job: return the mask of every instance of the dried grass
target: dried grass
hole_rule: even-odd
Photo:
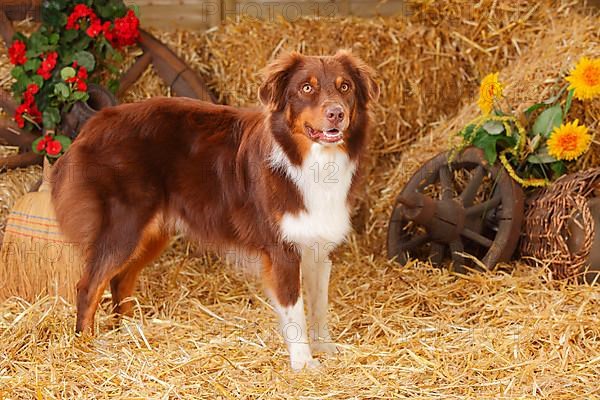
[[[73,334],[74,308],[55,298],[43,298],[32,305],[16,298],[3,303],[0,318],[0,387],[8,398],[259,398],[529,398],[538,397],[556,399],[592,398],[600,394],[596,382],[600,369],[599,289],[551,282],[544,269],[519,268],[512,274],[499,272],[458,277],[419,262],[402,267],[364,253],[354,241],[339,255],[333,275],[331,302],[335,340],[342,348],[340,355],[320,358],[324,368],[321,372],[292,374],[287,366],[287,356],[276,328],[274,318],[258,285],[237,275],[215,260],[186,257],[184,248],[174,248],[144,273],[134,319],[125,323],[120,330],[108,330],[113,318],[106,313],[110,302],[107,296],[98,319],[99,332],[95,338],[78,338]]]
[[[501,78],[513,84],[508,90],[510,100],[538,98],[521,96],[522,83],[543,82],[582,53],[598,51],[597,22],[572,14],[577,2],[531,7],[529,2],[465,1],[451,0],[442,2],[423,1],[425,9],[408,19],[345,20],[260,23],[248,21],[227,25],[206,35],[188,32],[156,33],[206,77],[212,88],[231,104],[252,104],[256,99],[257,72],[279,49],[299,49],[309,53],[328,53],[339,47],[350,47],[377,68],[383,83],[383,99],[376,110],[377,126],[373,133],[373,158],[368,176],[366,232],[354,236],[335,254],[331,293],[331,316],[334,339],[342,349],[339,355],[320,358],[325,367],[317,373],[292,374],[287,365],[287,356],[273,316],[259,284],[236,273],[212,257],[195,257],[188,246],[177,240],[168,252],[142,274],[134,317],[117,330],[110,330],[109,298],[106,294],[97,321],[99,331],[95,338],[77,338],[73,333],[75,310],[60,299],[45,297],[30,305],[17,297],[0,304],[0,398],[275,398],[542,398],[563,399],[600,397],[597,381],[600,371],[599,288],[551,281],[548,270],[515,263],[512,273],[497,271],[460,277],[420,262],[401,266],[387,261],[382,255],[384,228],[395,194],[421,162],[447,148],[448,139],[458,126],[476,113],[470,98],[481,75],[506,66]],[[132,100],[169,92],[150,69],[124,100]],[[548,46],[555,59],[542,61],[539,50],[528,52],[529,47]],[[448,89],[461,92],[459,101],[448,96]],[[422,137],[416,144],[405,151],[409,143]]]

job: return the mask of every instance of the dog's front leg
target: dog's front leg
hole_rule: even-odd
[[[303,249],[301,266],[302,270],[303,281],[306,293],[308,313],[309,329],[310,336],[312,340],[312,351],[330,354],[338,352],[337,347],[331,338],[328,326],[328,296],[329,280],[332,266],[326,246],[322,246],[316,244],[312,247]]]
[[[292,370],[298,371],[304,368],[315,368],[319,366],[318,360],[313,359],[308,340],[308,336],[300,278],[300,256],[294,248],[281,247],[270,252],[269,258],[265,263],[265,280],[267,291],[272,301],[279,318],[281,332],[289,352]]]

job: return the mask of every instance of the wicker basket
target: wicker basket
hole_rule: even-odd
[[[555,278],[582,278],[591,279],[600,272],[600,267],[596,262],[600,246],[597,231],[600,218],[600,208],[597,203],[600,187],[600,167],[577,173],[563,176],[548,188],[543,190],[528,202],[524,227],[524,234],[521,244],[521,252],[523,257],[549,266]]]

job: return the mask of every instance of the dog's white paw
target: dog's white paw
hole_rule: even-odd
[[[303,370],[304,369],[308,370],[312,370],[320,368],[321,364],[318,360],[313,358],[308,358],[310,359],[299,359],[291,360],[291,367],[294,372],[298,372]]]
[[[313,352],[318,353],[322,353],[330,355],[337,354],[340,352],[338,346],[334,343],[330,341],[316,341],[312,343],[311,347]]]

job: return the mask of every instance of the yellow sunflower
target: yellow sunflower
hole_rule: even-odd
[[[590,99],[600,94],[600,58],[590,59],[583,57],[579,61],[568,77],[566,79],[570,84],[569,89],[575,89],[574,96],[580,100]]]
[[[577,119],[574,121],[555,128],[547,142],[548,148],[548,154],[559,160],[563,160],[568,161],[573,160],[581,156],[589,148],[592,138],[592,137],[588,132],[588,128],[583,125],[578,125],[579,121]]]
[[[493,108],[494,102],[497,99],[501,98],[503,90],[503,85],[499,82],[498,77],[498,73],[491,73],[486,76],[483,80],[480,87],[480,94],[478,102],[479,107],[485,115],[490,114]]]

